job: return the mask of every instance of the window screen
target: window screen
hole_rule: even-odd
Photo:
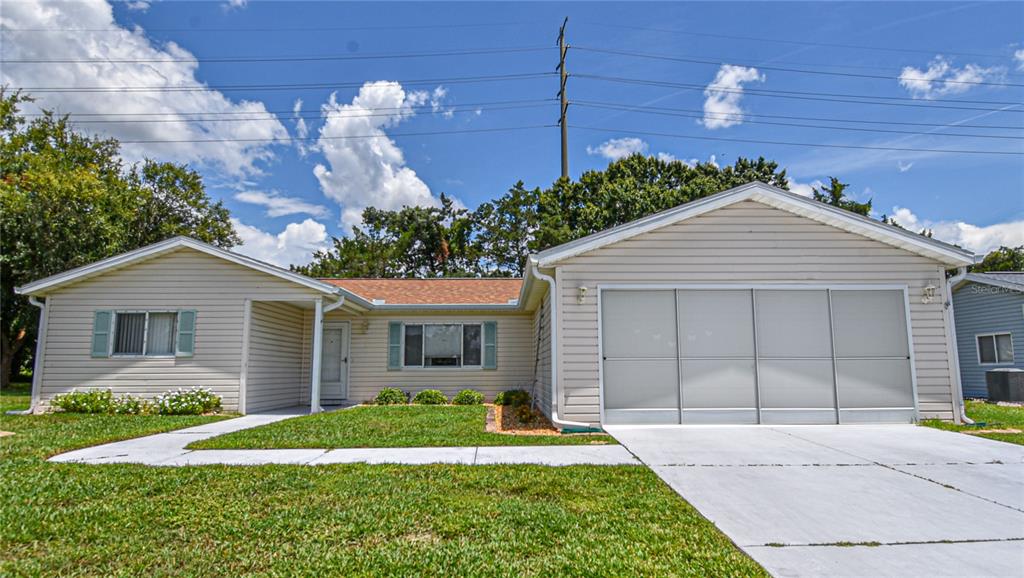
[[[146,343],[146,355],[174,355],[174,338],[177,313],[149,313]]]
[[[143,354],[144,337],[146,313],[118,313],[116,317],[113,354],[139,355]]]
[[[461,325],[424,325],[424,365],[430,367],[457,367],[461,365]]]
[[[463,325],[463,364],[467,366],[477,366],[481,365],[482,325]]]
[[[1013,349],[1011,336],[1008,334],[1004,334],[977,336],[977,343],[980,362],[984,364],[1009,363],[1014,361]]]
[[[405,325],[405,342],[404,365],[409,366],[423,366],[423,325]]]

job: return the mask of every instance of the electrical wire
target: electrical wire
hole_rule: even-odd
[[[363,139],[443,135],[500,132],[507,132],[545,128],[555,128],[555,123],[545,125],[534,125],[471,129],[463,129],[448,131],[432,131],[362,135],[317,136],[303,137],[271,138],[233,138],[211,139],[157,139],[135,140],[118,140],[122,144],[153,144],[176,143],[216,143],[239,142],[278,142]]]

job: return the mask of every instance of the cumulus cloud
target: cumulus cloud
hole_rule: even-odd
[[[706,88],[704,92],[706,99],[703,106],[704,118],[699,122],[709,129],[725,128],[736,125],[741,124],[743,120],[743,111],[740,105],[743,94],[743,84],[751,82],[763,82],[766,77],[755,68],[723,64],[720,68],[715,78]]]
[[[620,138],[610,139],[595,147],[587,146],[586,150],[589,155],[601,156],[612,161],[618,160],[637,153],[641,154],[646,153],[648,146],[646,142],[641,139],[633,137]]]
[[[228,11],[245,8],[248,4],[248,0],[228,0],[221,5],[223,10]]]
[[[798,182],[792,179],[789,179],[788,184],[789,190],[794,193],[810,198],[812,198],[815,189],[820,189],[825,185],[819,178],[809,183],[804,183]]]
[[[670,153],[662,152],[658,152],[656,156],[657,159],[663,162],[670,162],[678,160],[675,156]]]
[[[979,226],[961,221],[933,221],[920,218],[908,208],[894,206],[891,218],[902,227],[915,232],[925,229],[932,230],[934,238],[961,246],[978,254],[984,254],[1001,246],[1017,246],[1024,245],[1024,220],[1013,221],[985,226]]]
[[[351,103],[339,103],[334,93],[321,108],[325,121],[319,132],[316,148],[325,158],[326,164],[317,164],[313,171],[325,195],[342,206],[341,221],[348,228],[361,222],[361,212],[368,206],[391,210],[399,209],[405,206],[439,206],[440,200],[432,194],[430,189],[406,163],[402,150],[387,136],[386,130],[415,115],[414,107],[429,102],[430,94],[424,91],[407,92],[399,83],[390,81],[365,82]]]
[[[128,1],[123,4],[128,10],[144,12],[147,11],[150,6],[150,2],[143,0],[138,0],[134,1]]]
[[[282,267],[293,265],[305,265],[312,261],[313,252],[327,248],[328,236],[324,225],[310,218],[298,223],[289,223],[284,230],[276,235],[243,223],[236,219],[232,219],[232,223],[243,243],[233,251]]]
[[[135,113],[158,114],[160,119],[181,119],[183,113],[244,113],[240,116],[269,117],[268,121],[234,122],[127,122],[139,117],[122,117],[126,122],[79,125],[84,131],[101,133],[125,141],[164,141],[234,139],[269,139],[261,142],[164,142],[124,144],[121,154],[130,162],[149,156],[163,160],[201,164],[236,176],[259,173],[258,163],[272,159],[271,141],[289,139],[285,127],[259,102],[230,100],[224,94],[208,88],[195,78],[200,63],[191,53],[172,42],[157,46],[147,38],[141,29],[95,32],[83,31],[72,34],[35,34],[11,29],[120,29],[113,17],[111,5],[103,0],[59,3],[27,0],[5,3],[0,19],[3,29],[0,35],[6,59],[87,59],[91,62],[39,64],[6,63],[0,69],[0,84],[12,87],[102,87],[149,86],[198,88],[194,91],[144,92],[128,91],[35,93],[36,103],[25,108],[30,114],[43,107],[65,113]],[[158,60],[150,63],[103,62],[107,60]]]
[[[938,54],[928,65],[926,69],[920,69],[910,66],[904,67],[899,77],[899,83],[913,98],[924,99],[932,99],[946,95],[962,94],[977,85],[970,83],[997,81],[1003,77],[1006,71],[1004,67],[983,67],[976,64],[968,64],[958,69],[942,56]]]
[[[317,217],[325,217],[330,213],[326,207],[308,202],[300,198],[281,196],[278,192],[248,191],[236,193],[234,198],[239,201],[265,207],[267,216],[272,217],[277,217],[295,214],[307,214]]]
[[[446,107],[444,104],[444,100],[448,93],[447,89],[442,86],[437,86],[430,94],[429,102],[430,100],[431,109],[434,114],[440,114],[446,119],[451,119],[454,115],[454,107]]]
[[[1024,48],[1020,49],[1017,49],[1014,53],[1013,57],[1016,64],[1017,70],[1024,70]]]

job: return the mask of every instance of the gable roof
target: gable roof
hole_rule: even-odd
[[[58,288],[95,276],[183,248],[187,248],[209,255],[289,281],[329,295],[348,295],[361,302],[365,301],[357,295],[352,295],[340,288],[282,268],[236,253],[207,244],[188,237],[179,236],[38,280],[15,289],[16,293],[30,295],[41,295]]]
[[[447,278],[413,279],[347,278],[324,278],[319,281],[347,290],[379,305],[462,305],[477,304],[508,305],[517,303],[523,283],[522,278]]]
[[[548,267],[566,259],[675,223],[691,218],[743,201],[754,201],[802,216],[936,260],[948,266],[965,266],[976,262],[976,256],[970,251],[893,226],[759,182],[752,182],[609,229],[543,251],[532,257],[539,267]]]
[[[1006,271],[1002,272],[969,273],[957,287],[958,288],[969,282],[973,282],[1017,291],[1024,292],[1024,271]]]

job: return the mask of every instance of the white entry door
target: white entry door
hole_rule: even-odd
[[[323,333],[321,367],[321,403],[326,403],[345,400],[348,396],[347,386],[348,372],[349,340],[349,323],[325,323]]]

